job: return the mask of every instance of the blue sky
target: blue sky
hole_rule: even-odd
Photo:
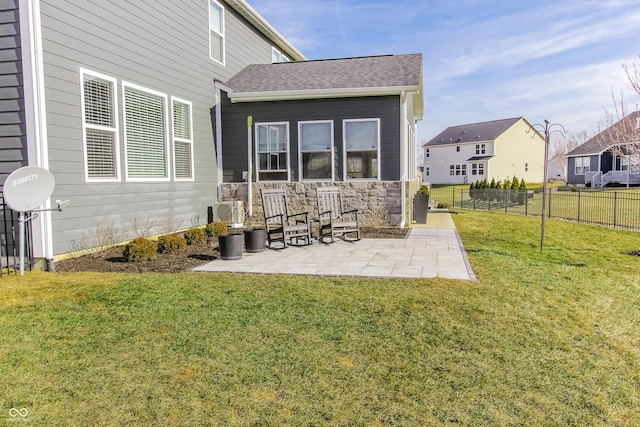
[[[422,53],[424,64],[425,120],[418,125],[418,142],[425,142],[449,126],[525,115],[534,124],[546,120],[563,124],[568,131],[595,130],[605,121],[605,109],[613,111],[612,91],[618,98],[621,90],[633,110],[640,97],[632,95],[621,64],[640,64],[640,0],[574,0],[570,1],[472,0],[248,0],[251,6],[309,59],[319,59],[386,54]]]

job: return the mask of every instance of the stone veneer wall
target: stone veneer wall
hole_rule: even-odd
[[[347,182],[320,183],[316,182],[269,182],[252,184],[253,194],[253,215],[252,222],[263,223],[263,214],[260,188],[286,188],[290,213],[309,212],[314,219],[318,217],[316,186],[341,186],[344,210],[359,209],[360,222],[365,226],[384,225],[398,226],[401,222],[401,183],[397,181],[351,181]],[[222,188],[222,200],[226,201],[241,200],[246,204],[248,199],[247,192],[247,183],[223,183]],[[417,190],[417,181],[408,181],[407,186],[407,220],[406,225],[410,225],[413,215],[413,195]]]

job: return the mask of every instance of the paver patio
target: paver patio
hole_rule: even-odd
[[[215,260],[193,270],[204,272],[235,272],[273,274],[277,273],[334,276],[399,277],[410,278],[432,278],[436,277],[475,281],[475,277],[469,263],[461,241],[449,213],[429,213],[426,225],[413,225],[406,239],[365,239],[355,242],[347,242],[337,239],[335,243],[329,244],[315,243],[311,245],[298,247],[290,246],[285,249],[268,249],[263,252],[251,254],[245,253],[240,260]]]

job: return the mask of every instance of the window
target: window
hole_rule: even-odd
[[[456,152],[460,152],[460,146],[456,146]]]
[[[258,180],[288,180],[288,123],[256,123],[257,162],[258,168]]]
[[[583,175],[589,172],[590,170],[590,157],[576,157],[575,160],[575,175]]]
[[[425,158],[429,158],[430,156],[430,149],[428,148],[426,149],[425,150]]]
[[[301,179],[306,180],[333,180],[333,121],[317,121],[315,122],[299,122],[299,137],[300,157],[301,173]]]
[[[484,165],[483,163],[479,163],[478,166],[478,175],[484,175]]]
[[[476,155],[483,154],[487,153],[486,152],[486,145],[484,144],[477,144],[475,147],[475,151]]]
[[[272,47],[272,63],[290,62],[289,58],[283,54],[277,49]]]
[[[425,174],[425,176],[428,176],[426,177],[430,176],[430,166],[426,166],[424,170]]]
[[[116,80],[112,78],[81,69],[80,72],[82,84],[81,96],[85,160],[85,176],[87,180],[120,180],[118,130],[116,94]]]
[[[450,176],[466,176],[467,172],[467,165],[465,164],[458,164],[456,165],[450,165]]]
[[[525,163],[525,172],[529,171],[528,170],[528,163]]]
[[[190,102],[182,100],[176,98],[172,98],[172,118],[173,138],[174,160],[174,176],[176,180],[187,179],[185,180],[193,179],[193,147],[192,124],[192,106]]]
[[[169,180],[168,164],[167,105],[167,96],[132,84],[123,83],[124,101],[125,156],[127,168],[127,178],[134,180]]]
[[[209,0],[209,31],[210,55],[211,59],[224,64],[225,52],[224,20],[224,9],[216,0]]]
[[[471,174],[473,175],[477,175],[477,171],[478,167],[477,169],[478,164],[474,163],[472,163],[471,168]]]
[[[345,153],[346,171],[346,179],[378,179],[378,170],[379,128],[379,119],[360,119],[358,120],[344,120]]]

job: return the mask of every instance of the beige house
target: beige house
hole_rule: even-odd
[[[519,179],[523,178],[527,182],[542,182],[544,174],[544,138],[525,117],[512,118],[450,127],[423,145],[424,159],[424,167],[423,180],[436,184],[465,184],[486,179],[499,181],[510,180],[515,176]]]

